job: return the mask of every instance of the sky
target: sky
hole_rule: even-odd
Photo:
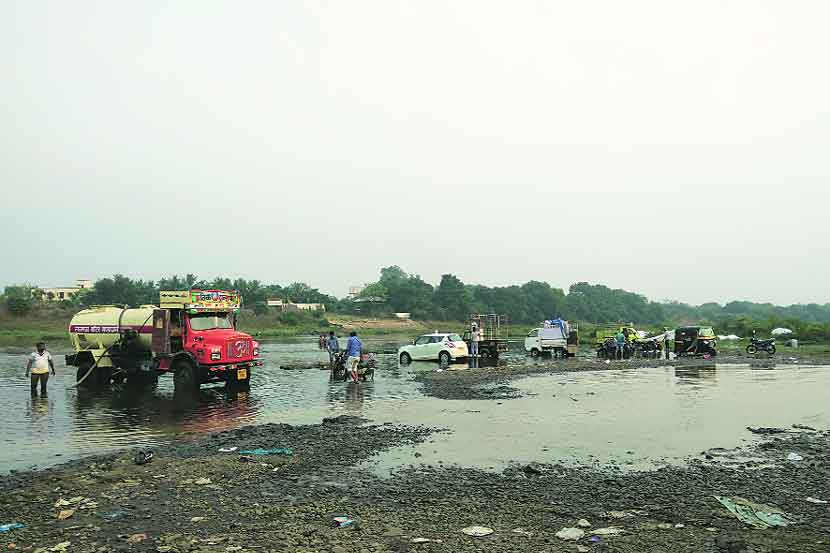
[[[746,300],[779,303],[830,302],[825,279],[830,271],[830,237],[826,214],[830,192],[830,77],[828,69],[830,3],[761,1],[475,1],[226,2],[199,0],[124,2],[0,1],[0,234],[0,284],[57,285],[119,273],[152,280],[169,274],[226,275],[279,283],[302,281],[342,297],[350,286],[376,280],[380,267],[396,264],[434,284],[447,272],[469,283],[505,285],[538,279],[566,289],[572,282],[587,281],[641,293],[652,299],[691,302]]]

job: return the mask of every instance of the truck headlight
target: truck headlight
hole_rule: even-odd
[[[212,352],[210,358],[212,360],[220,360],[221,356],[221,353],[219,352]]]
[[[253,350],[253,355],[254,357],[258,357],[260,352],[258,347],[254,347]]]

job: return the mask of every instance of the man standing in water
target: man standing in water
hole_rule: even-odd
[[[37,342],[36,347],[37,351],[32,353],[29,358],[26,369],[26,377],[31,371],[31,396],[37,396],[37,390],[38,382],[40,382],[40,391],[41,397],[47,396],[47,384],[49,377],[50,369],[52,375],[55,375],[55,369],[51,354],[46,350],[46,346],[44,342]]]
[[[358,371],[362,348],[362,342],[358,339],[356,331],[352,331],[346,347],[347,357],[346,369],[351,373],[353,381],[358,383],[359,379]]]
[[[339,343],[334,331],[330,331],[329,336],[326,342],[326,348],[329,353],[330,361],[330,370],[333,370],[334,365],[335,361],[335,357],[339,351]]]
[[[481,340],[481,335],[479,330],[477,326],[473,323],[472,327],[470,347],[470,355],[475,358],[479,356],[479,343]]]

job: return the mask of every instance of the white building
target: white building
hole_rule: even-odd
[[[39,289],[42,293],[42,298],[46,301],[61,301],[70,299],[79,292],[83,290],[88,290],[93,288],[91,279],[78,279],[75,286],[44,288]]]

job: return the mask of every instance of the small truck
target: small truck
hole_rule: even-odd
[[[561,319],[552,319],[544,322],[542,326],[531,330],[525,338],[524,347],[533,357],[538,357],[544,354],[549,354],[563,358],[575,356],[579,348],[578,325]]]

